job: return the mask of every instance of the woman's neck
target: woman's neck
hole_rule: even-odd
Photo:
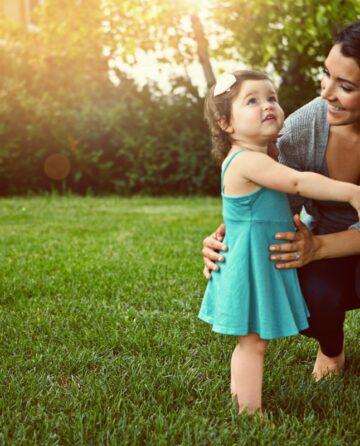
[[[359,142],[360,140],[360,123],[353,123],[353,124],[334,126],[335,125],[330,126],[330,131],[335,134],[341,135],[344,139],[345,137],[348,142]]]
[[[354,137],[357,137],[357,139],[360,139],[360,122],[356,123],[355,123],[349,126],[348,132]]]

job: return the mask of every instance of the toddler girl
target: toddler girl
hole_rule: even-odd
[[[286,194],[296,194],[320,200],[347,201],[360,213],[360,187],[353,184],[333,180],[312,172],[300,172],[275,162],[267,153],[268,144],[275,140],[283,124],[284,114],[277,100],[277,94],[271,80],[264,74],[251,71],[238,71],[232,74],[224,74],[209,91],[205,103],[205,114],[211,130],[214,155],[222,165],[221,188],[223,211],[223,220],[226,226],[226,235],[224,242],[228,247],[228,251],[221,253],[226,259],[219,273],[213,276],[207,287],[198,317],[211,324],[214,332],[238,336],[239,340],[231,358],[231,392],[240,412],[261,412],[261,402],[264,356],[268,340],[297,334],[308,327],[307,319],[309,314],[300,289],[295,269],[277,269],[270,261],[266,253],[275,233],[294,230],[293,221]]]

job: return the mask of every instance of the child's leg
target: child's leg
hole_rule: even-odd
[[[261,401],[263,374],[264,358],[267,345],[269,341],[260,339],[258,335],[253,332],[245,336],[241,336],[232,356],[231,363],[231,391],[234,402],[239,406],[239,413],[246,410],[249,414],[259,410],[261,411]]]

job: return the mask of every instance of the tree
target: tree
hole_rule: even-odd
[[[291,112],[317,95],[318,89],[318,82],[320,71],[328,51],[331,47],[334,36],[341,27],[360,18],[360,2],[356,0],[284,0],[280,2],[275,0],[219,0],[214,3],[212,11],[213,19],[219,23],[226,32],[218,49],[215,53],[215,57],[234,58],[239,54],[244,62],[254,68],[272,70],[281,77],[280,88],[280,100],[287,112]]]
[[[159,62],[178,65],[184,67],[185,71],[188,65],[198,58],[203,68],[205,80],[210,87],[215,81],[207,49],[207,42],[200,18],[199,4],[189,0],[175,2],[163,0],[103,0],[106,18],[104,22],[104,27],[109,37],[109,52],[114,59],[118,58],[130,65],[134,64],[141,58],[142,52],[152,52]]]
[[[120,40],[113,42],[111,33],[107,32],[107,17],[102,0],[65,0],[60,3],[56,0],[47,0],[37,12],[38,32],[31,33],[5,22],[0,23],[0,194],[15,194],[56,189],[62,191],[129,194],[139,192],[153,194],[217,193],[219,186],[214,164],[209,155],[209,139],[202,113],[203,103],[196,89],[183,79],[173,79],[174,88],[181,87],[182,94],[165,95],[154,86],[137,87],[136,83],[118,69],[119,85],[112,83],[109,78],[109,61],[117,50],[112,44],[120,45]],[[130,46],[124,48],[124,56],[133,51],[125,29],[123,43]],[[141,20],[132,24],[135,30]]]

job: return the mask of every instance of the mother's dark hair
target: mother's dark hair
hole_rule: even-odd
[[[360,21],[353,23],[338,33],[335,39],[335,44],[339,44],[341,53],[346,57],[350,57],[354,59],[360,67]]]

